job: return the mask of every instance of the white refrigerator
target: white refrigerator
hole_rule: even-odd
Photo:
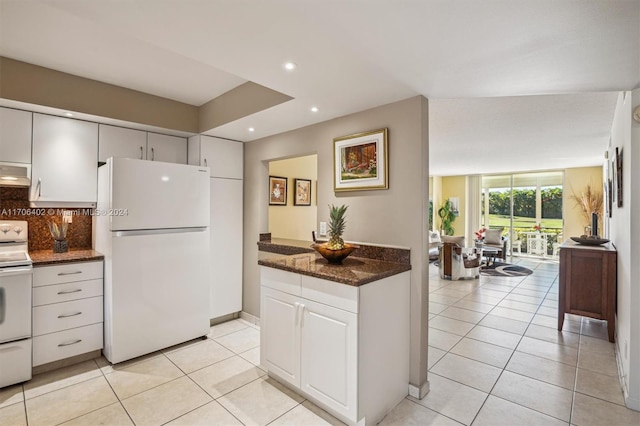
[[[209,251],[209,169],[205,167],[122,158],[110,158],[98,170],[98,203],[95,212],[95,249],[105,255],[104,292],[104,355],[112,363],[117,363],[196,338],[207,335],[209,331],[209,284],[210,280]]]

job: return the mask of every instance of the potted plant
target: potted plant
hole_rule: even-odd
[[[448,198],[439,209],[437,213],[440,218],[441,222],[440,230],[442,235],[454,235],[455,230],[451,224],[455,221],[456,215],[453,209],[453,205]]]

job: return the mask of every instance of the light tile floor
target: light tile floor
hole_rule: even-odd
[[[640,425],[640,413],[625,408],[618,378],[613,344],[608,342],[605,323],[569,315],[562,332],[555,330],[558,293],[558,264],[514,257],[512,261],[535,271],[528,277],[510,278],[480,276],[479,280],[451,282],[439,279],[437,267],[430,265],[429,394],[421,401],[407,396],[383,421],[383,425]],[[193,341],[114,366],[101,358],[36,376],[30,382],[0,389],[0,425],[243,425],[324,425],[341,423],[315,405],[268,378],[259,365],[259,329],[242,319],[213,326],[207,339]]]

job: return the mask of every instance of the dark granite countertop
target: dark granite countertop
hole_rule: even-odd
[[[308,241],[274,238],[268,241],[258,241],[258,250],[261,251],[289,255],[315,252],[311,247],[312,241]]]
[[[412,265],[405,263],[397,263],[351,256],[345,259],[342,265],[331,265],[320,255],[315,252],[298,254],[280,258],[259,260],[258,264],[264,266],[315,277],[353,286],[359,286],[410,270]]]
[[[82,249],[78,250],[70,250],[64,253],[55,253],[51,250],[42,250],[30,251],[29,254],[33,262],[33,267],[52,265],[63,263],[67,263],[89,261],[103,260],[104,256],[100,253],[91,249]]]

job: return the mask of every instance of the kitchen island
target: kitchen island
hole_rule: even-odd
[[[347,424],[376,424],[409,393],[409,336],[410,264],[352,256],[344,260],[343,265],[331,265],[316,252],[259,260],[261,271],[261,363],[272,377],[314,402]]]

